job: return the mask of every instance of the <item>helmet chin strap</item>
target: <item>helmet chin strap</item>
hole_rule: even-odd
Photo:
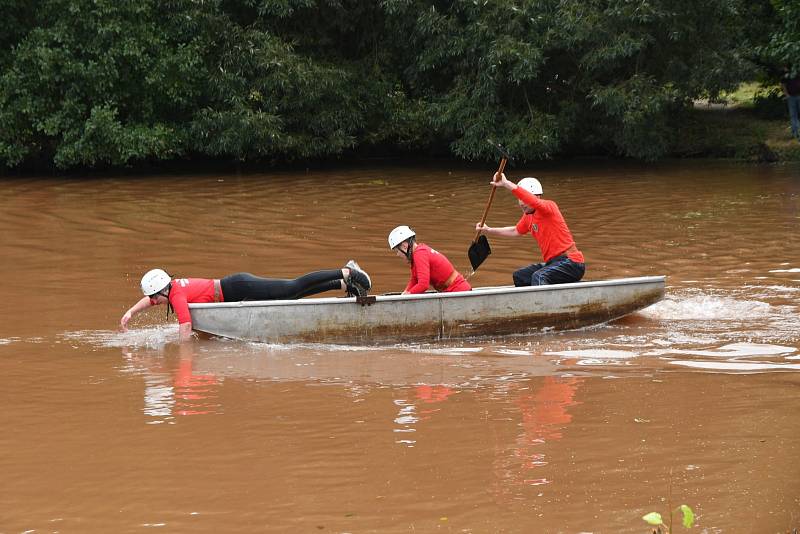
[[[166,294],[162,293],[164,292],[163,288],[162,291],[158,293],[167,298],[167,302],[166,317],[169,318],[170,313],[174,313],[174,310],[169,299],[169,295],[171,291],[172,281],[170,281],[170,282],[165,289],[166,289]]]
[[[408,243],[408,247],[404,253],[409,263],[413,263],[413,245],[415,241],[415,237],[413,236],[409,238],[405,241]]]

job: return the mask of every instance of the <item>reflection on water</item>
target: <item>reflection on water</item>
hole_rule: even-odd
[[[400,409],[394,421],[397,425],[392,431],[401,434],[413,434],[416,430],[415,426],[417,422],[430,420],[441,408],[430,405],[443,402],[458,391],[454,388],[443,384],[420,384],[413,387],[414,399],[395,399],[394,404]],[[395,443],[411,447],[417,442],[411,435],[397,438]]]
[[[395,399],[394,404],[400,409],[394,421],[397,425],[392,431],[403,434],[412,433],[416,431],[414,424],[420,420],[416,415],[416,407],[414,403],[404,399]],[[411,446],[415,444],[417,440],[409,438],[398,438],[395,443]]]
[[[545,444],[549,443],[552,449],[554,441],[562,438],[562,432],[573,419],[567,408],[576,404],[574,397],[583,379],[579,378],[565,378],[545,377],[541,385],[532,392],[524,392],[522,387],[514,403],[519,407],[522,418],[521,427],[522,431],[516,440],[512,456],[520,463],[517,471],[506,468],[507,473],[501,478],[507,482],[535,486],[549,484],[553,479],[543,475],[541,468],[548,465],[547,456],[542,450]],[[553,477],[562,466],[552,465],[548,470]]]
[[[150,417],[147,424],[174,423],[176,417],[193,415],[222,414],[223,410],[218,398],[222,380],[209,373],[198,373],[194,367],[195,351],[191,344],[176,345],[178,354],[177,364],[174,368],[169,365],[169,354],[146,352],[123,351],[124,367],[120,370],[124,373],[131,373],[142,377],[144,381],[144,402],[143,413]]]

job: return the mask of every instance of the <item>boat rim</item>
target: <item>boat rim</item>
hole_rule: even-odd
[[[572,283],[517,287],[513,286],[489,286],[472,288],[472,291],[450,292],[433,292],[418,294],[383,294],[369,295],[375,297],[377,302],[383,302],[434,299],[463,298],[472,298],[480,296],[516,292],[556,291],[573,289],[577,287],[594,287],[665,283],[666,275],[646,276],[594,281],[581,281]],[[189,303],[189,309],[258,307],[271,306],[298,306],[355,303],[357,297],[325,297],[318,298],[287,300],[262,300],[208,303]]]

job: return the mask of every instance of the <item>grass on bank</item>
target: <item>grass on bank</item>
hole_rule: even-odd
[[[800,161],[800,142],[791,136],[788,111],[779,86],[765,86],[756,82],[742,84],[735,92],[723,94],[720,98],[710,101],[701,101],[687,114],[684,125],[680,128],[673,149],[673,155],[680,157],[710,157],[729,158],[759,162]]]

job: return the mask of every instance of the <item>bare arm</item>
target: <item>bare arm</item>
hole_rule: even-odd
[[[146,296],[141,299],[128,310],[125,313],[122,317],[120,321],[120,326],[123,331],[127,331],[127,324],[131,319],[135,315],[144,310],[152,306],[151,301],[149,297]]]
[[[500,173],[500,177],[496,172],[491,183],[495,187],[504,187],[510,191],[514,191],[518,187],[515,183],[508,180],[504,173]]]
[[[479,230],[483,233],[489,235],[493,235],[507,237],[514,237],[522,235],[517,232],[516,226],[498,227],[490,227],[487,225],[480,226],[480,223],[477,223],[475,228],[477,232]]]
[[[192,323],[183,323],[179,325],[179,341],[181,342],[188,341],[192,336]]]
[[[519,234],[515,226],[498,227],[494,228],[484,224],[483,227],[477,222],[475,229],[485,234],[506,237],[516,237],[524,234]],[[517,187],[517,185],[507,179],[504,173],[502,173],[498,176],[496,172],[491,183],[495,187],[503,187],[513,192]]]

